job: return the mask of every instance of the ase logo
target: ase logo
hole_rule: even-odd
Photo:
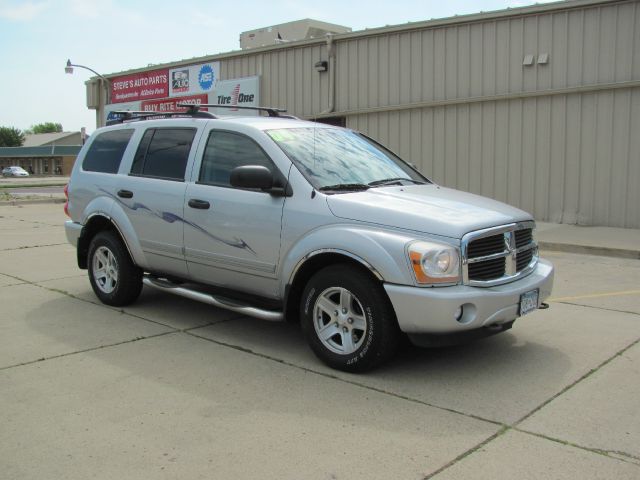
[[[173,71],[171,80],[172,84],[171,87],[173,92],[189,92],[189,69],[182,70]]]
[[[211,89],[215,81],[215,74],[211,66],[206,64],[201,67],[198,75],[198,79],[201,89],[206,91]]]

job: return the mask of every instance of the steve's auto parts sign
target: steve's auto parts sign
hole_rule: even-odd
[[[111,80],[111,97],[112,103],[120,103],[167,97],[169,90],[169,71],[165,69],[139,73],[118,77]]]

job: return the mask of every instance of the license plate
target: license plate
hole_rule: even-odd
[[[519,315],[522,316],[527,314],[537,309],[538,307],[538,289],[524,293],[520,297]]]

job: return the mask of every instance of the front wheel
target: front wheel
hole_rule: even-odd
[[[301,324],[307,340],[315,354],[325,363],[333,368],[350,372],[362,372],[373,368],[390,359],[395,353],[399,342],[400,334],[393,309],[382,286],[367,274],[356,268],[348,265],[335,265],[323,269],[315,274],[309,281],[303,293],[301,308]]]
[[[142,287],[142,271],[134,265],[122,241],[117,234],[111,231],[104,231],[97,234],[91,241],[88,256],[88,266],[90,282],[96,296],[105,304],[115,306],[123,306],[133,303],[141,293]]]

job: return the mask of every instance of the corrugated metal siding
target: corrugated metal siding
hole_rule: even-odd
[[[640,1],[612,1],[558,10],[557,6],[531,14],[479,19],[441,26],[428,26],[336,39],[336,115],[347,115],[348,125],[372,135],[418,166],[438,183],[496,198],[532,212],[537,219],[558,222],[640,228],[640,87],[613,88],[615,83],[640,81]],[[316,73],[314,63],[328,58],[325,43],[258,52],[221,59],[221,75],[223,79],[261,74],[261,104],[285,107],[295,115],[311,118],[327,109],[330,73]],[[522,66],[524,54],[550,54],[548,65]],[[592,91],[571,93],[558,90],[583,86]],[[366,112],[362,110],[389,107],[389,112]],[[444,102],[435,106],[414,105],[427,102]],[[504,94],[504,99],[485,98]],[[517,98],[533,94],[540,96]]]
[[[640,88],[518,99],[348,116],[348,126],[363,131],[384,143],[439,184],[495,198],[533,213],[536,218],[544,221],[640,228]]]
[[[221,75],[222,79],[236,78],[257,75],[261,75],[261,104],[266,106],[283,107],[299,116],[312,116],[326,109],[328,104],[328,93],[329,83],[327,74],[320,75],[314,68],[314,64],[321,60],[326,60],[327,56],[325,44],[321,43],[316,45],[251,54],[230,58],[221,61]]]
[[[346,40],[337,42],[337,111],[347,111],[373,107],[536,91],[640,79],[640,49],[638,35],[638,2],[627,2],[589,8],[435,28]],[[551,56],[548,64],[522,67],[524,54],[547,53]]]

